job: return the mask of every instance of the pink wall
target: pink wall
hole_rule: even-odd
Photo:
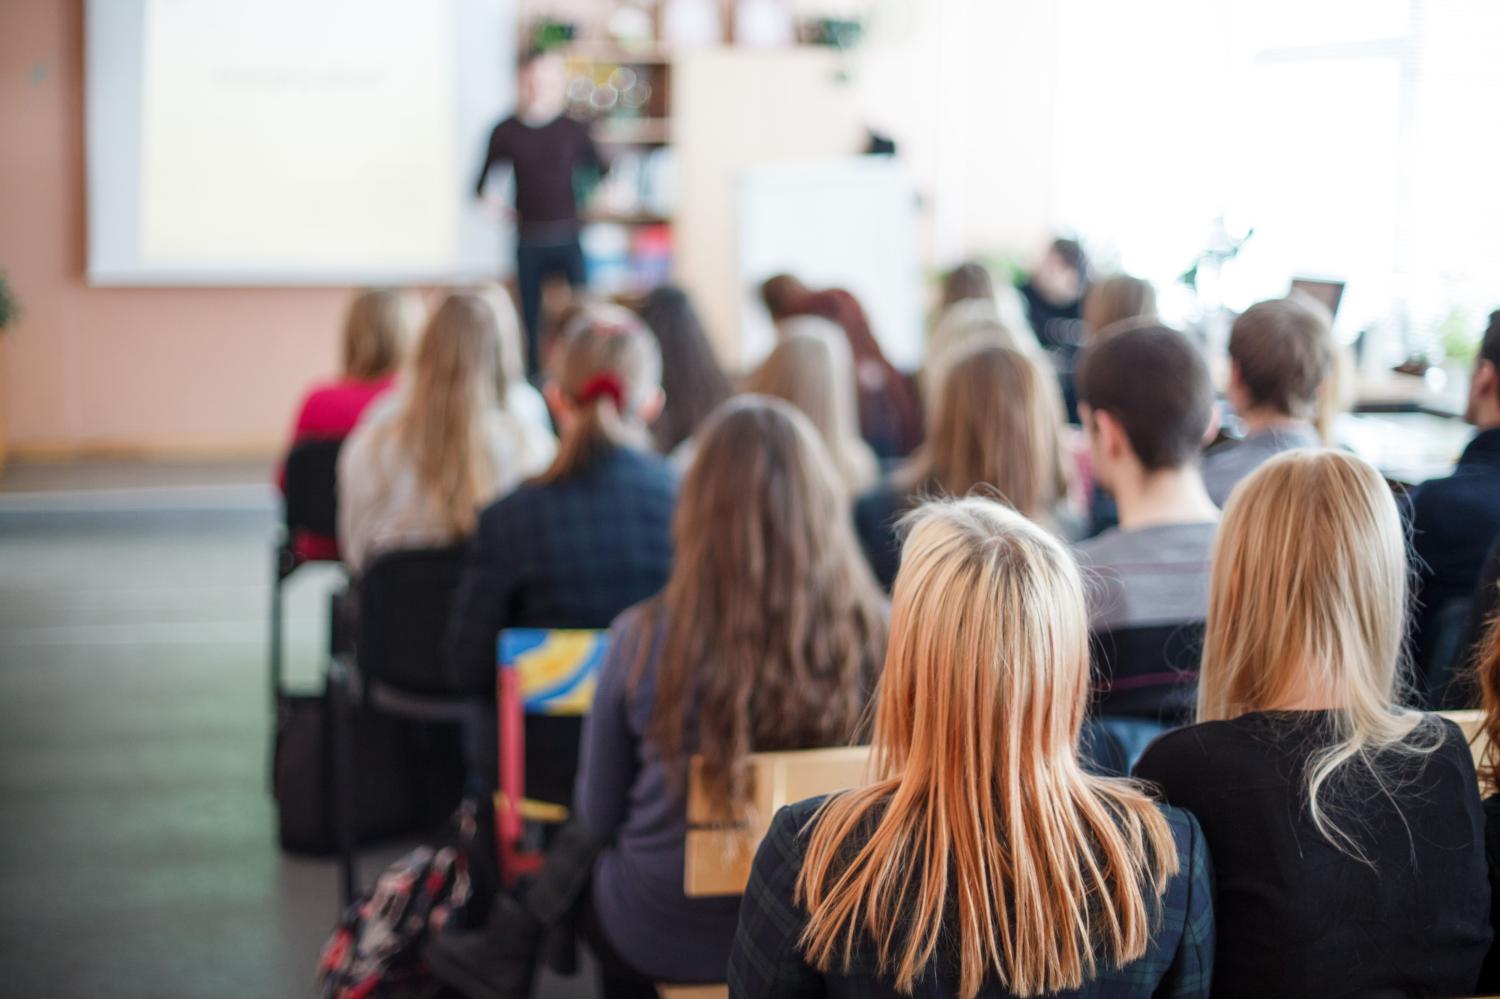
[[[20,324],[0,335],[0,411],[10,456],[136,452],[192,454],[268,451],[278,446],[305,385],[336,370],[337,338],[346,289],[150,289],[92,288],[85,283],[86,219],[84,169],[83,0],[5,0],[0,5],[0,264],[24,310]]]

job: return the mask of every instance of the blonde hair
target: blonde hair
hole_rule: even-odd
[[[1044,356],[1030,328],[1013,328],[1002,319],[994,300],[971,299],[958,302],[943,311],[929,333],[926,362],[919,376],[925,404],[930,419],[938,407],[944,380],[955,359],[968,349],[982,343],[1005,346],[1037,358]]]
[[[827,448],[846,490],[852,495],[874,484],[878,469],[874,453],[859,435],[859,421],[851,353],[842,330],[829,320],[811,316],[798,316],[780,323],[781,338],[771,352],[745,382],[745,390],[786,400],[807,415]]]
[[[651,438],[639,412],[661,389],[661,356],[655,337],[635,314],[619,306],[595,304],[582,308],[564,327],[551,357],[551,381],[576,409],[575,418],[563,431],[554,463],[535,480],[540,483],[554,482],[577,473],[601,455],[620,446],[651,450]]]
[[[750,752],[844,745],[855,739],[884,651],[886,629],[882,595],[855,538],[844,489],[806,416],[784,401],[749,395],[724,404],[705,425],[695,457],[682,485],[674,521],[675,554],[672,576],[650,611],[665,628],[648,736],[675,777],[683,778],[690,743],[703,760],[702,778],[712,803],[738,818],[745,814],[750,794]]]
[[[810,915],[800,943],[809,963],[824,971],[849,965],[863,945],[872,945],[880,975],[908,994],[940,949],[957,955],[958,996],[971,999],[991,974],[1011,993],[1028,996],[1081,987],[1103,968],[1120,966],[1145,954],[1166,882],[1180,864],[1164,814],[1132,782],[1089,775],[1080,765],[1077,747],[1089,691],[1088,622],[1078,567],[1060,542],[1016,513],[988,500],[969,498],[925,505],[913,513],[892,600],[890,641],[876,704],[871,786],[832,797],[815,817],[795,893]]]
[[[1154,321],[1157,314],[1155,289],[1148,281],[1125,274],[1117,274],[1091,284],[1084,298],[1081,312],[1088,339],[1092,342],[1107,334],[1111,326],[1132,320]]]
[[[494,309],[500,343],[500,354],[504,378],[498,387],[499,399],[502,406],[506,404],[506,392],[509,384],[524,377],[525,369],[524,351],[520,323],[512,297],[503,284],[488,282],[476,286],[473,291]]]
[[[374,289],[359,292],[350,304],[345,321],[342,345],[344,378],[359,381],[372,381],[393,374],[399,367],[410,344],[423,323],[423,309],[415,295],[403,289]]]
[[[897,483],[908,491],[936,490],[949,496],[962,496],[980,487],[993,491],[1009,505],[1039,523],[1052,526],[1056,505],[1066,496],[1069,482],[1062,448],[1063,406],[1054,376],[1026,352],[983,341],[950,358],[928,437],[914,457],[897,475]]]
[[[462,292],[449,295],[428,321],[416,351],[403,408],[389,428],[414,465],[428,501],[449,533],[459,537],[472,531],[478,509],[492,497],[498,473],[485,437],[485,415],[497,407],[497,386],[504,378],[494,309],[478,295]]]
[[[1335,778],[1354,767],[1372,775],[1386,789],[1376,755],[1393,748],[1428,753],[1441,741],[1441,730],[1422,724],[1423,715],[1399,708],[1400,666],[1408,600],[1406,543],[1400,517],[1389,489],[1374,468],[1354,455],[1332,450],[1289,451],[1264,463],[1235,489],[1224,510],[1213,557],[1205,642],[1198,694],[1198,721],[1228,720],[1250,712],[1288,708],[1310,689],[1325,693],[1331,709],[1332,744],[1309,761],[1306,782],[1310,814],[1318,830],[1335,846],[1363,860],[1358,843],[1334,823],[1325,804]]]

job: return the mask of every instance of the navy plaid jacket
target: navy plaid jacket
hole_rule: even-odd
[[[807,965],[796,945],[806,923],[807,912],[793,901],[794,888],[802,863],[808,825],[822,799],[810,799],[779,810],[756,856],[742,906],[728,974],[731,999],[758,999],[762,997],[838,997],[842,999],[895,999],[900,995],[889,981],[880,980],[870,956],[857,953],[848,972],[821,973]],[[1207,997],[1212,977],[1214,927],[1212,870],[1200,827],[1190,812],[1160,805],[1168,820],[1180,858],[1180,871],[1169,880],[1161,912],[1161,921],[1145,954],[1124,967],[1108,970],[1078,990],[1051,994],[1055,997],[1095,997],[1109,999],[1157,996]],[[913,994],[922,999],[947,999],[956,995],[956,969],[928,968],[918,980]],[[998,999],[1012,994],[991,978],[980,990],[981,999]]]
[[[451,612],[447,643],[448,671],[456,691],[492,692],[496,669],[498,632],[509,627],[566,628],[607,628],[621,611],[657,593],[666,584],[672,565],[671,527],[678,481],[670,466],[658,456],[622,447],[602,455],[577,474],[548,484],[525,484],[482,512]]]

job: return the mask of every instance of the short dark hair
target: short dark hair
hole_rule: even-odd
[[[1097,412],[1107,412],[1121,425],[1136,456],[1148,471],[1178,468],[1190,463],[1200,451],[1212,416],[1214,391],[1207,365],[1199,349],[1182,334],[1162,325],[1151,324],[1123,330],[1088,347],[1080,357],[1075,374],[1079,401]]]
[[[1087,278],[1089,264],[1087,255],[1081,243],[1077,239],[1063,237],[1054,239],[1050,246],[1050,251],[1055,254],[1071,267],[1081,278]]]
[[[1500,309],[1490,313],[1488,327],[1482,337],[1476,361],[1488,361],[1500,372]]]
[[[1247,309],[1233,322],[1227,350],[1255,407],[1267,406],[1290,417],[1310,418],[1315,414],[1322,385],[1334,369],[1335,355],[1328,310],[1296,297],[1260,301]]]

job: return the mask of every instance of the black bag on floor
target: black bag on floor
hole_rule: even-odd
[[[355,844],[361,845],[436,828],[453,810],[462,795],[463,767],[456,733],[449,727],[406,722],[354,708],[349,712],[355,763],[351,793]],[[280,847],[291,852],[325,856],[336,852],[331,706],[326,695],[283,695],[278,698],[273,761],[273,792],[277,806]]]

